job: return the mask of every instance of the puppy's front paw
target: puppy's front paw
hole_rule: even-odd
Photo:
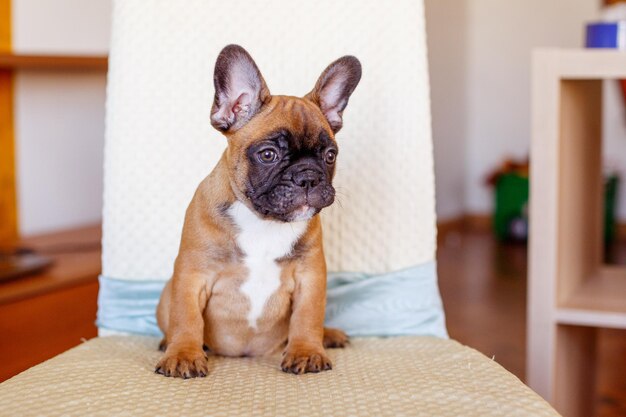
[[[283,354],[283,359],[281,365],[281,369],[285,372],[297,374],[310,373],[316,373],[318,372],[332,369],[332,364],[330,360],[326,355],[323,349],[302,348],[292,349],[288,348]]]
[[[208,368],[207,359],[204,352],[200,349],[173,349],[169,346],[166,352],[155,368],[155,372],[168,377],[178,377],[186,379],[197,377],[205,377],[208,373]]]
[[[349,338],[346,333],[341,330],[332,328],[324,328],[323,344],[324,348],[342,348],[349,344]]]

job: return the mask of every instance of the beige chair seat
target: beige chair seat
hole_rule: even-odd
[[[453,341],[423,337],[400,337],[381,339],[355,339],[349,348],[328,350],[334,364],[333,371],[299,376],[283,373],[279,368],[280,357],[254,358],[233,358],[209,357],[210,375],[206,378],[184,380],[164,377],[152,371],[160,353],[157,349],[158,339],[133,336],[112,336],[93,339],[81,345],[0,384],[0,416],[87,416],[91,415],[112,416],[120,415],[137,416],[329,416],[552,416],[557,415],[547,403],[501,366],[478,352]]]

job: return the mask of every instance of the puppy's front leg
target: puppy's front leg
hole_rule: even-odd
[[[288,342],[281,365],[283,371],[298,374],[328,370],[332,368],[332,363],[326,354],[323,346],[326,297],[326,268],[321,247],[312,257],[301,265],[296,272],[296,288],[293,295],[292,314],[289,327]]]
[[[197,274],[179,275],[175,274],[172,280],[167,328],[166,330],[167,348],[162,358],[156,366],[156,372],[168,376],[186,378],[207,376],[208,371],[206,355],[203,350],[204,321],[202,315],[209,298],[205,275]]]

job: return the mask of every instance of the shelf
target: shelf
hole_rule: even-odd
[[[4,54],[0,53],[0,69],[11,70],[27,69],[30,70],[99,70],[106,71],[108,64],[108,57],[103,55],[99,56],[75,55],[26,55]]]
[[[40,273],[0,283],[0,306],[33,296],[47,293],[62,288],[85,284],[96,280],[101,270],[101,251],[99,245],[101,238],[101,225],[95,225],[21,239],[19,247],[31,248],[44,254],[49,253],[54,263],[50,268]],[[54,253],[56,249],[60,253]]]
[[[620,266],[603,266],[596,274],[577,285],[569,295],[558,306],[559,311],[563,309],[566,310],[589,311],[590,315],[600,317],[604,314],[608,316],[606,326],[613,322],[613,318],[617,317],[621,317],[621,328],[626,328],[626,279],[626,267]],[[598,327],[605,327],[602,324]]]
[[[543,67],[542,70],[550,72],[565,80],[570,79],[592,79],[621,78],[626,77],[626,52],[612,49],[560,49],[542,48],[534,51],[533,56],[534,65]]]
[[[604,311],[563,308],[559,308],[556,312],[555,317],[558,324],[567,325],[622,329],[626,329],[626,313],[613,313]]]

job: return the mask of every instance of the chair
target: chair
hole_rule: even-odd
[[[184,2],[120,0],[114,2],[107,108],[103,258],[99,318],[100,336],[0,384],[0,414],[15,415],[378,415],[479,415],[557,415],[548,404],[495,362],[446,337],[436,283],[434,189],[427,64],[422,1],[326,0],[293,2],[269,0],[263,2],[190,0]],[[335,367],[331,372],[294,376],[280,372],[277,358],[210,358],[208,378],[186,380],[167,378],[152,372],[160,355],[153,308],[164,281],[169,278],[178,246],[184,212],[198,182],[212,169],[226,143],[210,126],[209,115],[212,96],[212,67],[219,49],[230,42],[245,45],[257,62],[272,92],[283,94],[306,94],[324,67],[340,55],[356,54],[364,66],[363,78],[346,111],[344,127],[337,137],[341,152],[336,181],[340,201],[323,213],[325,248],[330,271],[338,271],[377,277],[413,276],[411,293],[395,294],[387,305],[351,304],[329,309],[328,321],[350,327],[341,312],[380,309],[379,315],[400,308],[408,296],[417,317],[405,320],[394,315],[369,334],[391,334],[395,337],[354,338],[350,347],[328,351]],[[367,324],[347,329],[352,335],[368,335]]]

